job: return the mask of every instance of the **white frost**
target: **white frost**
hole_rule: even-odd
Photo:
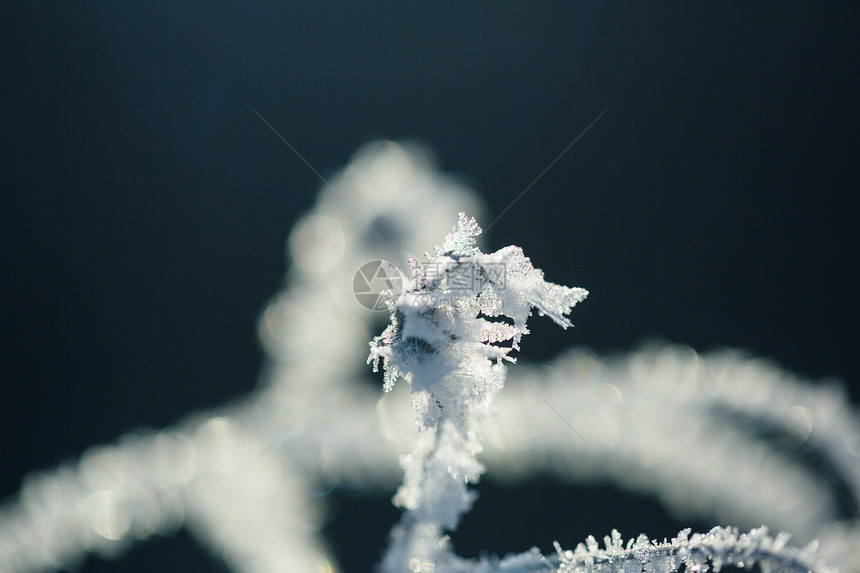
[[[542,271],[534,268],[518,247],[509,246],[487,256],[478,249],[475,238],[482,232],[475,219],[460,213],[456,225],[423,266],[411,261],[412,271],[403,293],[391,305],[391,324],[372,341],[369,359],[377,369],[380,358],[386,370],[385,387],[390,391],[396,378],[405,374],[410,383],[421,435],[413,452],[401,458],[405,481],[393,500],[407,511],[392,534],[390,545],[383,562],[383,572],[400,573],[412,562],[450,565],[455,558],[444,541],[446,532],[456,529],[462,515],[470,510],[476,494],[467,487],[478,480],[484,469],[476,457],[483,449],[479,431],[480,419],[504,384],[504,362],[527,332],[526,321],[535,307],[565,328],[571,324],[565,316],[588,293],[583,289],[574,289],[545,282]]]

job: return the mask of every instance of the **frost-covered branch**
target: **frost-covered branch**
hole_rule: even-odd
[[[614,571],[626,573],[673,573],[683,566],[689,573],[705,573],[712,570],[718,573],[723,566],[751,569],[756,564],[764,572],[827,573],[835,570],[816,554],[817,543],[801,549],[787,546],[790,535],[783,533],[771,538],[765,526],[740,535],[735,528],[715,527],[706,534],[692,533],[690,529],[685,529],[670,541],[659,542],[650,540],[643,534],[625,543],[617,529],[604,538],[605,547],[601,549],[594,536],[589,536],[584,544],[579,544],[573,551],[561,549],[560,545],[555,544],[560,562],[558,573],[608,573]]]
[[[411,259],[411,273],[404,290],[391,304],[391,324],[372,342],[369,360],[377,369],[380,358],[385,364],[385,389],[390,390],[399,376],[405,375],[411,384],[413,405],[417,411],[420,434],[414,451],[400,460],[405,473],[404,483],[393,500],[407,511],[395,528],[382,567],[385,572],[418,571],[425,567],[450,567],[451,557],[444,532],[454,530],[477,496],[467,486],[478,481],[485,468],[476,459],[482,448],[477,419],[489,409],[505,378],[504,360],[515,361],[509,352],[518,349],[532,308],[537,308],[565,328],[571,325],[565,315],[588,294],[584,289],[574,289],[547,282],[518,247],[507,247],[493,254],[482,254],[474,242],[481,231],[475,219],[460,213],[457,224],[423,266]]]

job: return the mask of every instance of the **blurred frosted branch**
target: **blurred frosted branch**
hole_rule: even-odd
[[[403,387],[384,394],[363,381],[366,346],[380,316],[357,305],[351,289],[356,270],[370,260],[387,259],[400,265],[440,239],[461,210],[480,216],[480,207],[468,190],[435,171],[425,153],[413,147],[380,142],[365,148],[321,192],[317,207],[296,225],[289,240],[293,261],[287,289],[274,298],[259,321],[260,336],[272,360],[260,389],[240,402],[215,412],[201,413],[160,432],[138,433],[86,452],[78,463],[26,476],[20,493],[0,510],[0,573],[36,571],[73,566],[90,552],[114,558],[138,539],[171,534],[184,525],[237,572],[323,571],[336,566],[319,536],[321,507],[307,492],[323,484],[351,483],[392,492],[401,478],[397,455],[413,449],[418,434]],[[765,362],[730,352],[702,356],[683,346],[647,348],[626,356],[605,359],[577,349],[546,365],[512,367],[503,391],[496,396],[497,415],[474,429],[485,436],[481,461],[493,475],[513,482],[548,474],[570,483],[607,479],[625,488],[651,493],[680,517],[712,516],[725,525],[790,531],[802,546],[817,538],[821,557],[850,571],[860,572],[860,527],[857,520],[860,497],[860,431],[857,413],[838,386],[807,383]],[[542,557],[536,550],[502,559],[450,563],[471,571],[627,570],[619,554],[613,557],[588,542],[583,550]],[[746,538],[761,550],[778,545],[812,568],[812,557],[759,533]],[[645,570],[659,573],[658,561],[670,553],[654,549]],[[708,537],[690,536],[687,541],[725,539],[736,534],[727,529]],[[375,230],[367,229],[340,197],[344,197]],[[730,537],[732,551],[741,551],[741,537]],[[549,414],[543,397],[565,419]]]

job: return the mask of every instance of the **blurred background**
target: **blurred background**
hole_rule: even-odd
[[[257,109],[324,177],[335,172],[363,142],[376,138],[417,138],[435,149],[441,169],[461,175],[486,200],[488,222],[501,213],[603,110],[607,112],[488,232],[489,249],[517,243],[554,282],[585,287],[592,295],[574,313],[575,329],[562,333],[549,321],[535,321],[522,359],[545,360],[575,344],[603,353],[622,352],[656,337],[704,351],[729,345],[766,357],[807,378],[843,378],[855,403],[860,397],[858,338],[858,192],[860,188],[860,62],[857,37],[860,13],[857,3],[510,3],[439,2],[421,5],[190,1],[132,4],[94,1],[6,4],[1,18],[0,307],[3,343],[0,349],[0,499],[15,494],[25,473],[55,465],[135,428],[170,426],[191,411],[223,404],[255,387],[263,358],[256,336],[256,317],[284,280],[286,235],[299,215],[312,205],[321,180],[254,115]],[[518,551],[557,539],[567,546],[616,526],[625,534],[673,535],[680,528],[652,502],[604,486],[576,490],[547,481],[512,490],[486,480],[479,501],[454,540],[461,554]],[[375,562],[397,515],[386,496],[370,498],[334,493],[327,533],[345,571],[366,571]],[[182,533],[136,546],[119,562],[88,559],[81,571],[223,571],[223,566]]]

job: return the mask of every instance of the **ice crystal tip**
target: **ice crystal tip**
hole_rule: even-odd
[[[465,212],[459,212],[456,224],[446,236],[441,246],[437,246],[435,250],[437,256],[444,254],[459,256],[469,256],[481,253],[476,245],[476,237],[480,235],[482,231],[475,218],[467,216]]]

